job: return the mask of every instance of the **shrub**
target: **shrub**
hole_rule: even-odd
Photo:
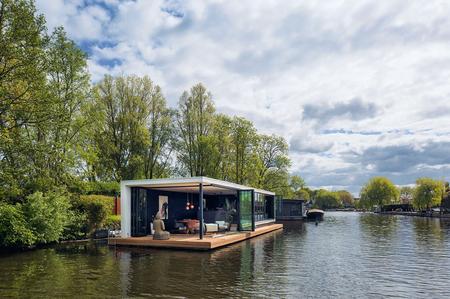
[[[69,191],[73,193],[87,195],[103,195],[112,196],[120,194],[120,184],[117,182],[94,182],[77,180],[72,182],[69,187]]]
[[[36,192],[26,198],[25,202],[23,205],[23,214],[27,223],[35,236],[38,243],[47,243],[57,241],[60,239],[67,223],[68,210],[70,206],[68,199],[66,196],[57,191],[48,192],[45,196],[40,192]]]
[[[118,195],[120,192],[120,184],[117,182],[87,182],[86,185],[87,185],[86,190],[87,194],[94,194],[107,195],[111,196]]]
[[[105,222],[105,227],[112,230],[120,230],[121,226],[121,216],[119,215],[111,215],[109,216],[108,216]]]
[[[68,213],[67,223],[64,229],[61,239],[64,240],[77,240],[86,238],[89,230],[87,220],[87,215],[83,212],[78,210],[70,209]]]
[[[33,245],[36,239],[32,231],[28,228],[20,205],[15,205],[4,203],[0,203],[0,247],[20,247]]]
[[[96,230],[102,227],[105,223],[107,217],[111,215],[114,207],[114,198],[106,196],[98,195],[84,195],[80,197],[79,203],[82,211],[86,212],[89,233],[92,233]]]

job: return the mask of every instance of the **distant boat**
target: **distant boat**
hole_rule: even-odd
[[[324,215],[324,211],[319,209],[311,209],[307,211],[306,215],[308,220],[313,220],[318,221],[323,220]]]

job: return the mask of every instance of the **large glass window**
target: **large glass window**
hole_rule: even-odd
[[[253,191],[251,190],[242,190],[244,191],[239,191],[239,216],[240,214],[239,224],[240,230],[249,231],[247,230],[252,230],[253,226],[253,208],[252,201]]]
[[[143,188],[132,188],[131,191],[131,236],[143,236],[148,234],[149,230],[149,222],[147,209],[148,203],[148,197],[147,190]]]
[[[268,196],[260,193],[255,192],[255,220],[256,222],[274,218],[274,214],[273,209],[274,207],[273,202],[273,198],[272,196]]]

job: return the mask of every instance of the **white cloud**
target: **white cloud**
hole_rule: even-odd
[[[155,82],[161,85],[171,105],[175,105],[181,92],[199,81],[204,83],[212,92],[219,111],[244,116],[252,120],[262,132],[284,135],[291,143],[294,171],[304,175],[307,182],[319,186],[348,186],[355,190],[371,175],[379,174],[379,164],[369,160],[355,160],[353,155],[359,155],[376,146],[380,148],[423,148],[428,141],[437,144],[449,141],[450,79],[450,3],[446,1],[307,1],[263,1],[123,1],[53,1],[37,0],[38,7],[46,16],[50,28],[63,24],[72,38],[82,45],[90,41],[87,49],[90,54],[89,67],[94,81],[99,80],[105,73],[149,75]],[[394,171],[383,173],[403,184],[412,183],[414,175],[425,174],[440,177],[445,167],[437,167],[432,159],[429,164],[417,166],[407,176],[407,183]],[[304,112],[307,107],[314,108],[315,119],[305,117]],[[326,108],[336,116],[326,114]]]

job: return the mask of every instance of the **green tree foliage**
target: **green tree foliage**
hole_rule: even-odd
[[[128,77],[120,77],[114,78],[110,76],[105,76],[105,78],[95,86],[94,93],[95,106],[98,113],[98,119],[99,123],[95,127],[96,131],[95,135],[98,157],[98,162],[96,168],[100,177],[104,179],[112,179],[118,181],[125,179],[133,179],[143,177],[142,165],[144,164],[145,149],[148,144],[149,137],[149,133],[146,127],[147,121],[149,117],[149,107],[152,97],[154,91],[152,82],[148,77],[140,78],[132,76]]]
[[[91,234],[96,230],[101,228],[105,223],[108,217],[112,215],[112,212],[114,208],[114,197],[95,195],[85,195],[80,197],[78,204],[78,209],[84,213],[87,217],[88,231]]]
[[[290,186],[294,192],[296,192],[302,189],[306,186],[306,184],[303,178],[297,175],[294,175],[290,177]]]
[[[147,124],[149,139],[145,150],[144,165],[144,174],[146,178],[152,179],[170,175],[170,165],[172,153],[174,146],[175,128],[174,124],[175,111],[167,108],[166,103],[159,86],[154,86],[151,92],[149,107],[149,114]]]
[[[212,136],[213,146],[213,152],[210,157],[213,162],[213,167],[211,170],[210,176],[219,179],[229,181],[233,181],[234,177],[233,172],[234,168],[233,163],[234,159],[233,148],[234,150],[233,144],[232,131],[233,119],[227,115],[221,114],[215,115],[214,127]]]
[[[387,204],[396,203],[399,197],[399,191],[392,182],[388,179],[384,177],[372,177],[363,187],[360,194],[361,205],[366,208],[370,208],[376,205],[380,207]]]
[[[67,175],[76,171],[77,164],[76,163],[79,158],[77,145],[82,139],[82,134],[88,125],[92,123],[90,119],[91,115],[87,99],[89,95],[89,75],[87,71],[87,57],[85,53],[75,45],[75,43],[67,38],[66,34],[62,28],[57,28],[51,36],[47,52],[48,62],[48,96],[52,101],[52,122],[45,127],[41,128],[40,134],[45,134],[45,148],[53,148],[51,160],[47,157],[51,173],[57,183],[68,183]]]
[[[309,190],[306,186],[306,184],[303,178],[297,175],[291,175],[289,179],[289,184],[290,190],[288,196],[290,197],[284,197],[287,198],[302,199],[308,201],[309,201],[311,197],[310,194],[311,190]]]
[[[67,39],[63,30],[59,28],[49,37],[45,30],[45,21],[43,16],[36,14],[33,1],[5,1],[0,1],[0,60],[3,66],[0,71],[0,197],[12,200],[23,200],[28,195],[37,190],[48,191],[56,185],[66,185],[71,179],[71,174],[75,168],[75,144],[80,131],[80,115],[89,87],[85,54],[75,46],[73,42]]]
[[[20,205],[18,204],[15,205],[2,202],[0,202],[0,247],[16,247],[29,246],[33,244],[36,240],[36,238],[32,231],[29,228],[24,216]]]
[[[36,192],[26,197],[23,203],[12,204],[3,202],[0,202],[0,246],[9,247],[18,247],[29,246],[38,243],[49,243],[57,241],[61,238],[68,222],[68,216],[70,205],[68,199],[62,192],[57,190],[49,192],[45,195],[40,192]]]
[[[447,213],[450,209],[450,191],[449,182],[445,182],[445,193],[442,200],[441,205],[442,209],[446,211]]]
[[[315,197],[315,200],[314,205],[322,209],[329,209],[336,208],[340,207],[340,202],[339,195],[335,192],[330,191],[322,189],[319,189]]]
[[[26,154],[30,151],[30,143],[27,137],[25,129],[47,121],[50,116],[47,112],[48,101],[45,96],[45,56],[45,49],[47,40],[45,32],[45,22],[43,16],[37,15],[32,1],[15,1],[1,0],[0,5],[0,61],[2,66],[0,70],[0,197],[12,199],[23,196],[29,186],[34,170]]]
[[[174,111],[168,108],[159,86],[155,85],[148,77],[124,76],[114,78],[110,76],[106,77],[94,87],[94,109],[97,114],[96,123],[85,142],[88,150],[84,153],[87,177],[91,180],[115,180],[143,178],[156,178],[171,175],[171,160],[175,142]]]
[[[61,238],[63,240],[73,240],[86,239],[87,235],[89,231],[87,215],[86,211],[81,211],[77,209],[73,206],[67,211],[66,225],[63,232]]]
[[[59,240],[63,232],[67,222],[68,215],[67,215],[70,205],[67,197],[59,192],[50,192],[45,195],[39,191],[33,194],[28,196],[27,199],[23,205],[23,213],[26,220],[38,243],[47,243],[54,242]]]
[[[105,221],[105,226],[110,229],[113,230],[120,230],[121,226],[121,216],[119,215],[108,215]]]
[[[298,199],[302,199],[306,201],[309,201],[310,199],[310,194],[307,190],[303,189],[301,189],[299,190],[294,193],[294,197]]]
[[[444,191],[444,187],[443,182],[438,180],[434,180],[430,178],[419,178],[416,182],[416,187],[414,191],[413,200],[413,204],[415,208],[419,210],[430,209],[431,207],[440,205],[443,195]]]
[[[259,163],[254,164],[258,166],[256,174],[257,174],[257,181],[254,186],[264,188],[285,196],[292,192],[289,182],[290,177],[288,169],[292,165],[288,153],[288,147],[287,143],[283,137],[274,135],[263,135],[258,135],[256,147],[256,155]]]
[[[336,192],[339,198],[340,204],[341,205],[344,207],[354,207],[354,199],[353,195],[349,192],[345,190],[340,190]]]
[[[232,177],[234,182],[242,184],[249,183],[249,176],[253,174],[253,170],[249,167],[257,166],[254,164],[259,162],[261,165],[263,160],[258,160],[254,152],[257,137],[256,130],[251,122],[241,117],[234,117],[232,121],[231,135],[232,149],[232,155],[233,173]]]
[[[178,105],[177,121],[178,127],[178,158],[186,171],[191,176],[202,176],[207,175],[211,167],[209,155],[212,151],[211,144],[212,139],[209,135],[213,129],[215,108],[212,100],[212,96],[202,84],[197,84],[191,88],[190,92],[185,91],[180,98]]]
[[[102,195],[115,196],[120,194],[120,184],[115,181],[110,182],[106,181],[84,181],[78,180],[73,183],[70,187],[71,187],[69,191],[76,194],[87,195]]]
[[[0,0],[0,59],[2,66],[0,70],[0,128],[6,132],[13,134],[15,128],[28,124],[40,122],[45,110],[40,107],[43,103],[45,108],[45,99],[40,93],[45,82],[45,73],[41,71],[45,66],[45,48],[47,40],[45,32],[45,20],[43,16],[37,14],[33,1],[9,0]]]
[[[413,199],[414,193],[414,187],[404,186],[399,189],[400,197],[400,202],[404,204],[411,204]]]

